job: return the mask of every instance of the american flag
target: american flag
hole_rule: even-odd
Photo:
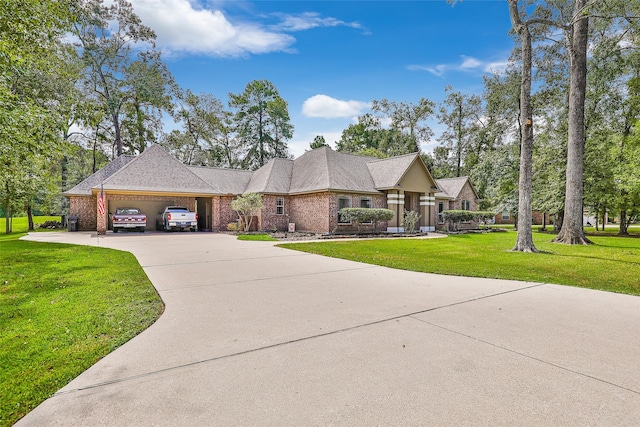
[[[100,194],[98,200],[98,212],[100,215],[104,215],[106,211],[105,201],[105,197],[102,184],[101,185],[101,189]]]

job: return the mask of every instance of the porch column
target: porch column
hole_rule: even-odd
[[[402,225],[402,220],[404,212],[404,190],[396,190],[396,193],[387,193],[387,204],[388,208],[394,212],[394,216],[388,223],[387,232],[404,232]]]
[[[426,232],[435,231],[435,227],[432,223],[432,210],[435,205],[435,198],[433,194],[425,193],[420,196],[420,213],[423,218],[427,218],[426,224],[420,226],[420,232]]]
[[[213,196],[212,199],[212,222],[211,226],[213,231],[221,231],[221,196]]]
[[[108,222],[108,201],[106,195],[104,197],[104,202],[103,211],[101,214],[100,201],[100,194],[96,198],[96,212],[97,228],[97,232],[100,236],[106,234]]]

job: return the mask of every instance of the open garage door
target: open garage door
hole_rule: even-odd
[[[172,206],[177,204],[174,200],[154,201],[119,200],[114,199],[108,201],[108,211],[111,215],[117,208],[122,208],[131,207],[140,209],[147,217],[146,230],[156,230],[156,217],[158,212],[162,212],[166,206]],[[109,223],[109,229],[112,229],[111,223]]]

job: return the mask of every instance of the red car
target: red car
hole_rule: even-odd
[[[144,232],[146,227],[146,221],[147,219],[145,214],[141,213],[140,209],[136,208],[117,208],[112,216],[112,228],[114,233],[116,233],[121,229],[138,230],[136,231]]]

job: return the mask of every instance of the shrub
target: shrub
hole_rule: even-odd
[[[446,210],[441,213],[443,220],[448,222],[453,229],[453,231],[457,231],[460,222],[471,221],[475,221],[479,222],[487,219],[495,217],[495,213],[487,211],[479,211],[457,210]]]
[[[227,224],[227,230],[232,231],[238,231],[240,228],[239,224],[236,222],[231,223]]]
[[[404,210],[404,216],[402,222],[403,227],[405,232],[409,232],[410,233],[415,231],[416,227],[421,216],[417,211],[410,211]]]
[[[391,220],[394,214],[392,210],[387,209],[369,208],[344,208],[339,211],[342,220],[356,223],[359,233],[360,231],[360,226],[365,223],[372,223],[372,232],[376,231],[378,222]]]
[[[253,218],[254,211],[263,208],[263,202],[262,197],[259,193],[247,192],[231,202],[231,208],[238,214],[240,222],[243,224],[245,233],[250,230]]]

